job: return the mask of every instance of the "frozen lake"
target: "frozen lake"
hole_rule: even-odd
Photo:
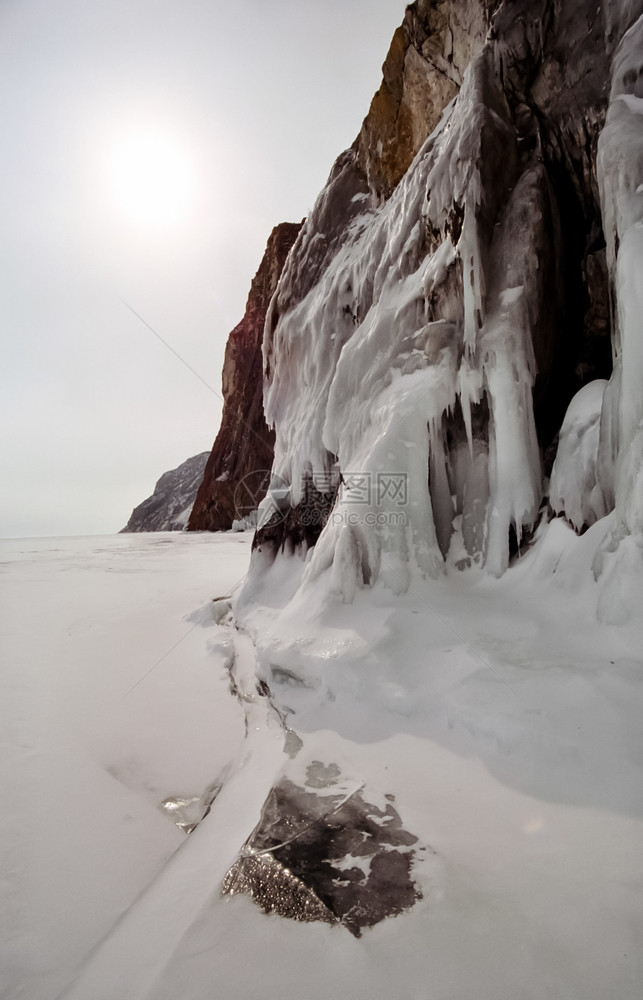
[[[2,655],[3,893],[2,995],[13,1000],[195,1000],[208,997],[326,1000],[330,992],[360,1000],[543,1000],[636,1000],[643,977],[643,797],[641,625],[618,629],[594,624],[582,586],[559,592],[547,574],[552,548],[581,543],[557,536],[499,582],[464,576],[416,586],[399,599],[381,587],[358,594],[354,604],[330,603],[321,614],[304,605],[280,613],[296,562],[279,561],[263,589],[270,601],[250,601],[238,612],[249,633],[239,632],[211,600],[229,595],[248,569],[251,535],[148,534],[1,542]],[[415,904],[354,936],[357,909],[343,926],[266,916],[245,891],[223,897],[220,886],[258,821],[267,795],[271,805],[251,843],[251,851],[281,839],[281,856],[301,872],[321,841],[307,833],[316,808],[311,789],[330,796],[324,830],[357,819],[366,841],[399,853],[403,872],[411,859]],[[346,897],[374,872],[376,851],[344,834],[346,855],[327,844],[326,888]],[[187,837],[162,802],[188,803],[222,784],[208,815]],[[289,737],[255,680],[257,669],[292,732]],[[582,578],[582,560],[573,549],[572,568]],[[288,831],[308,849],[288,848]]]
[[[234,757],[244,736],[243,711],[230,694],[223,652],[207,651],[204,629],[184,618],[212,598],[229,592],[246,571],[251,535],[190,535],[178,533],[2,541],[1,545],[2,627],[2,765],[5,807],[2,812],[5,877],[4,972],[8,997],[51,1000],[68,981],[74,970],[186,838],[158,807],[166,797],[199,795]]]

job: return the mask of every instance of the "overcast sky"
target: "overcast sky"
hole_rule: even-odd
[[[151,493],[158,476],[211,445],[220,422],[220,376],[226,335],[241,318],[250,284],[273,225],[307,215],[337,155],[353,141],[381,78],[381,65],[406,4],[395,0],[63,0],[0,0],[0,256],[0,305],[3,365],[0,536],[112,533],[124,526],[133,507]],[[210,391],[129,311],[131,306],[216,392]]]

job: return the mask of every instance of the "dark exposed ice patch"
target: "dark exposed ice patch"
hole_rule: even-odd
[[[271,853],[241,856],[225,877],[223,885],[224,894],[248,893],[265,912],[274,912],[304,922],[320,921],[335,924],[338,919],[307,884],[282,865]]]
[[[301,739],[295,731],[285,726],[284,745],[284,751],[289,757],[293,758],[298,754],[304,744]]]
[[[270,670],[273,681],[278,684],[288,686],[308,688],[312,686],[309,682],[292,671],[286,668],[277,665],[271,664]]]
[[[273,912],[292,919],[343,924],[354,936],[360,936],[362,929],[409,909],[422,895],[412,875],[418,840],[403,827],[401,818],[389,799],[384,810],[366,801],[361,787],[347,796],[345,792],[320,794],[310,788],[329,788],[341,774],[337,765],[313,761],[307,769],[305,788],[284,777],[271,791],[264,805],[260,821],[223,881],[223,894],[248,893],[266,913]]]
[[[306,786],[313,788],[326,788],[333,784],[340,774],[340,769],[335,763],[325,766],[322,762],[314,760],[308,767],[306,773]]]

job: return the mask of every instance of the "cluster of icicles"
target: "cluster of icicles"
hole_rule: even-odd
[[[305,477],[326,477],[339,468],[342,478],[337,503],[305,571],[308,581],[332,565],[336,584],[349,601],[357,586],[381,577],[395,592],[405,591],[414,572],[435,576],[454,553],[498,576],[508,566],[510,533],[518,539],[536,520],[545,492],[531,398],[536,369],[531,337],[543,300],[542,269],[537,266],[548,181],[537,157],[527,162],[504,203],[487,204],[494,196],[484,178],[483,137],[509,150],[516,140],[508,121],[489,107],[489,88],[496,86],[495,108],[504,102],[487,49],[471,63],[460,91],[387,202],[378,205],[357,172],[352,152],[340,157],[288,261],[267,320],[264,352],[268,381],[265,398],[267,420],[277,428],[274,476],[290,485],[289,503],[298,505]],[[618,306],[612,381],[588,389],[564,426],[550,494],[573,525],[588,524],[617,507],[611,543],[642,530],[643,405],[640,389],[643,373],[643,340],[637,330],[643,310],[643,177],[638,177],[643,147],[642,98],[627,92],[643,53],[643,18],[626,35],[615,58],[610,110],[599,148],[599,175],[610,270]],[[343,205],[346,228],[331,247],[338,204]],[[496,219],[490,235],[483,220]],[[535,221],[524,227],[525,212]]]

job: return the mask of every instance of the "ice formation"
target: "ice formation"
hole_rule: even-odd
[[[601,424],[601,458],[604,476],[613,493],[616,513],[615,526],[606,544],[612,551],[629,535],[643,548],[643,397],[641,391],[643,378],[643,20],[642,15],[624,36],[614,59],[610,103],[605,127],[599,140],[598,167],[611,286],[615,305],[613,340],[615,363],[611,384],[606,391]]]
[[[297,504],[306,471],[324,476],[337,459],[345,480],[354,475],[367,477],[373,491],[378,477],[404,478],[408,499],[403,522],[356,530],[358,546],[365,550],[370,565],[404,585],[408,564],[414,561],[423,573],[438,574],[449,544],[454,516],[462,513],[470,555],[485,559],[493,572],[501,572],[507,564],[509,527],[513,524],[519,533],[534,522],[540,500],[540,463],[531,400],[534,371],[529,332],[529,245],[519,247],[504,286],[483,297],[483,271],[475,216],[480,195],[478,170],[480,101],[472,72],[459,101],[448,109],[440,125],[423,147],[413,166],[384,205],[366,210],[365,197],[346,242],[320,279],[297,307],[281,317],[266,357],[274,372],[266,394],[266,417],[279,428],[274,472],[293,484],[293,502]],[[454,200],[464,205],[462,233],[455,247],[449,228],[448,210]],[[505,208],[509,218],[532,193],[532,178],[528,175]],[[343,532],[331,525],[312,563],[323,563]],[[488,406],[493,430],[487,443],[475,430],[475,410]],[[396,505],[379,494],[366,503],[371,515],[393,514]],[[457,415],[465,432],[457,442],[447,441],[447,417]],[[348,489],[336,508],[338,524],[356,510]],[[435,247],[427,246],[427,231],[437,231],[443,239]],[[288,274],[279,294],[288,295]],[[509,253],[501,241],[497,254]]]
[[[555,463],[553,467],[549,493],[551,507],[557,513],[562,513],[579,533],[609,512],[609,506],[600,483],[599,458],[601,415],[606,384],[606,380],[595,380],[581,389],[568,408],[561,430]]]
[[[448,34],[460,23],[462,4],[446,4],[443,24],[429,2],[407,8],[406,45],[396,76],[392,69],[398,39],[384,67],[388,100],[398,86],[401,113],[411,117],[415,131],[423,92],[440,73],[452,81],[425,110],[432,130],[395,184],[381,179],[387,168],[385,144],[375,142],[382,90],[374,101],[358,142],[339,159],[293,247],[269,309],[264,333],[264,401],[268,423],[276,428],[274,480],[280,484],[279,498],[268,498],[256,541],[258,566],[280,549],[311,546],[307,533],[294,527],[313,489],[332,484],[320,538],[313,538],[302,586],[329,570],[330,588],[349,603],[357,588],[381,579],[397,593],[407,589],[414,575],[438,577],[448,561],[501,575],[543,511],[556,435],[563,424],[552,482],[552,506],[580,530],[616,508],[615,526],[606,543],[610,551],[643,528],[642,352],[643,178],[641,178],[643,23],[636,3],[589,10],[570,3],[468,4],[487,31],[473,31],[466,52],[448,53]],[[614,304],[612,358],[606,348],[610,317],[600,320],[600,297]],[[606,79],[613,77],[607,120]]]

